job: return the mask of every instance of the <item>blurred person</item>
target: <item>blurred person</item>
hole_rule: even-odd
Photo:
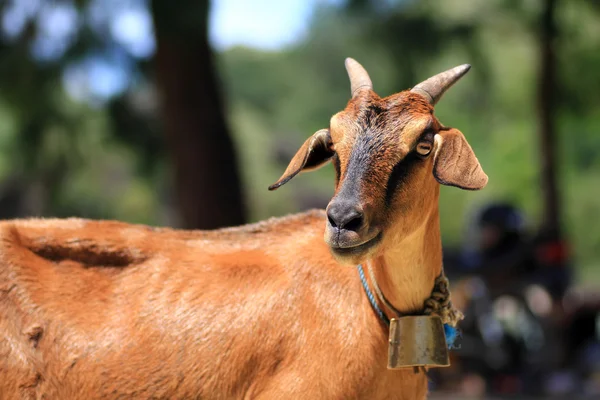
[[[490,205],[484,208],[477,221],[477,227],[479,231],[478,262],[475,269],[487,282],[492,292],[502,293],[517,280],[529,280],[534,274],[538,267],[532,247],[528,241],[524,227],[524,219],[522,213],[515,207],[509,204],[500,203]]]
[[[514,280],[525,281],[533,279],[539,267],[531,240],[526,230],[524,217],[520,210],[508,203],[494,203],[482,207],[470,220],[463,247],[458,251],[445,255],[445,265],[447,261],[453,273],[460,276],[477,276],[484,280],[494,294],[503,293],[514,284]]]
[[[554,301],[559,301],[563,296],[570,285],[572,280],[571,268],[568,264],[568,255],[566,241],[556,240],[550,235],[542,231],[534,235],[529,235],[525,227],[525,219],[523,213],[516,207],[508,203],[494,203],[484,207],[478,215],[475,226],[475,231],[478,238],[474,241],[477,245],[467,262],[471,270],[484,278],[492,291],[502,293],[517,284],[521,287],[532,284],[539,284],[549,293]]]
[[[526,230],[524,216],[518,208],[508,203],[495,203],[484,206],[473,218],[464,250],[455,261],[455,266],[464,277],[454,290],[459,296],[458,301],[464,303],[465,320],[461,324],[463,338],[461,350],[457,355],[464,378],[470,377],[470,382],[479,377],[486,382],[487,391],[497,394],[515,394],[520,393],[541,394],[543,377],[557,357],[551,349],[555,340],[550,323],[546,318],[554,303],[543,284],[543,266],[539,261],[534,242]]]

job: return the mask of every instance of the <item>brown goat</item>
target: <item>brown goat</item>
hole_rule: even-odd
[[[439,183],[475,190],[483,187],[488,180],[461,132],[442,126],[433,114],[433,106],[444,92],[469,69],[464,65],[433,77],[414,88],[382,99],[375,94],[366,71],[350,58],[345,62],[350,76],[353,95],[345,110],[332,117],[329,129],[319,131],[305,142],[273,189],[280,186],[301,171],[318,167],[331,159],[336,171],[336,191],[326,211],[312,211],[236,228],[209,231],[181,231],[106,221],[38,219],[5,221],[0,224],[0,399],[379,399],[417,399],[427,397],[427,376],[409,369],[390,370],[386,368],[388,331],[368,301],[356,270],[340,264],[368,263],[388,300],[402,312],[421,313],[442,265],[438,210]],[[392,312],[380,304],[389,317]]]

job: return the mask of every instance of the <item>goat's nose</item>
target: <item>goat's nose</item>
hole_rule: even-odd
[[[327,209],[327,214],[329,223],[332,227],[342,229],[353,231],[357,231],[362,227],[363,223],[364,215],[361,207],[350,203],[342,202],[336,202],[329,205]]]

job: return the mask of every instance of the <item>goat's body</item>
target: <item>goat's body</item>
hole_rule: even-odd
[[[387,331],[370,308],[355,270],[336,263],[323,241],[324,213],[315,211],[247,226],[214,231],[181,231],[110,222],[79,220],[21,220],[0,222],[0,399],[37,398],[75,399],[110,398],[248,398],[367,399],[425,398],[426,377],[411,370],[387,371]]]

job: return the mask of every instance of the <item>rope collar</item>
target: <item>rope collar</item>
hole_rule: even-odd
[[[456,325],[463,317],[462,313],[453,307],[450,299],[449,282],[442,269],[442,273],[436,278],[433,290],[431,295],[424,303],[423,315],[435,315],[439,316],[444,324],[444,328],[447,344],[449,348],[453,348],[455,340],[458,335]],[[380,319],[386,326],[390,326],[390,320],[378,304],[373,293],[370,289],[366,279],[362,265],[357,266],[360,280],[371,306]],[[410,314],[402,313],[398,310],[386,299],[378,285],[371,267],[367,265],[368,272],[376,294],[380,301],[384,304],[399,317],[416,314]]]

